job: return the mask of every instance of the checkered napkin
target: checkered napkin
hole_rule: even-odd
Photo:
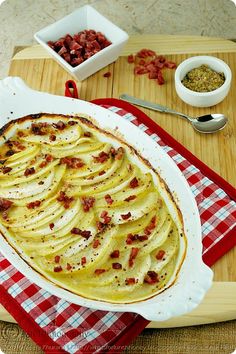
[[[48,353],[104,353],[112,349],[117,352],[121,352],[123,343],[127,343],[131,340],[148,324],[138,315],[130,313],[118,313],[92,310],[70,303],[51,294],[32,283],[0,254],[0,284],[1,296],[0,300],[27,333]],[[236,225],[236,203],[215,183],[203,174],[199,168],[189,162],[185,157],[168,145],[149,127],[140,122],[137,117],[121,108],[114,106],[102,105],[106,108],[116,113],[137,126],[154,140],[172,158],[184,175],[189,184],[198,206],[201,218],[202,228],[203,256],[206,262],[212,265],[214,258],[214,252],[221,244],[221,255],[225,252],[222,241],[229,236]],[[129,333],[129,338],[127,341],[127,333]]]

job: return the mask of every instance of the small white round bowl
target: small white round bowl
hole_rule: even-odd
[[[175,74],[175,85],[176,91],[179,97],[186,103],[193,106],[198,107],[210,107],[215,105],[220,102],[226,97],[228,93],[230,88],[232,75],[231,70],[227,64],[222,60],[212,56],[194,56],[196,57],[191,57],[182,62],[177,68]],[[225,76],[225,81],[223,85],[217,89],[213,91],[203,93],[199,92],[193,91],[185,87],[181,82],[185,76],[189,71],[202,65],[205,64],[215,71],[219,72],[223,72]]]

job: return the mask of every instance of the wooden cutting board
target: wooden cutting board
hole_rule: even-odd
[[[83,82],[78,82],[79,94],[81,99],[88,100],[105,97],[113,97],[118,98],[121,93],[126,93],[140,98],[159,103],[193,116],[202,115],[206,113],[223,113],[229,117],[229,123],[223,131],[212,135],[204,135],[195,132],[187,122],[178,118],[144,109],[142,110],[146,113],[177,140],[211,168],[236,187],[236,89],[236,58],[236,43],[228,40],[204,37],[143,35],[131,37],[120,58],[114,63],[106,67]],[[147,75],[133,76],[133,65],[127,63],[127,54],[135,53],[143,47],[150,48],[161,54],[167,55],[168,59],[174,61],[178,64],[186,58],[193,55],[206,54],[217,56],[229,64],[233,74],[232,85],[229,95],[223,102],[212,108],[194,108],[183,103],[176,95],[174,85],[174,70],[165,70],[166,85],[158,86],[154,80],[148,80]],[[153,328],[164,327],[176,327],[236,319],[236,246],[217,262],[213,267],[215,283],[200,306],[189,314],[160,323],[153,322],[148,326]],[[31,88],[59,95],[64,95],[64,82],[72,77],[56,63],[40,45],[22,49],[16,48],[15,54],[12,59],[8,75],[15,76],[20,76]],[[0,320],[14,321],[4,308],[0,307]],[[104,78],[103,74],[108,71],[112,72],[111,78]]]

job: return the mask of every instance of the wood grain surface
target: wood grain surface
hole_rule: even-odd
[[[236,44],[230,41],[214,38],[179,36],[172,36],[144,35],[131,37],[121,57],[114,63],[103,69],[83,82],[77,82],[79,90],[80,98],[87,100],[105,97],[113,97],[118,98],[121,93],[127,93],[137,97],[165,105],[193,116],[211,112],[221,112],[227,115],[229,119],[229,124],[223,131],[212,135],[203,135],[195,132],[187,122],[175,117],[151,111],[147,109],[141,109],[146,113],[162,127],[194,154],[234,186],[236,186],[236,109],[236,92],[233,88],[236,84]],[[134,53],[143,47],[148,47],[162,54],[167,54],[168,59],[175,61],[179,64],[184,59],[195,54],[209,54],[219,57],[228,63],[231,68],[233,76],[232,86],[229,94],[223,102],[212,108],[194,108],[183,103],[176,95],[173,82],[174,71],[165,71],[166,84],[160,87],[152,80],[148,80],[146,76],[133,76],[133,65],[128,65],[126,55]],[[236,306],[235,302],[236,296],[236,247],[219,260],[213,267],[215,283],[200,306],[190,314],[162,323],[152,323],[151,326],[156,328],[163,327],[175,327],[229,320],[236,317]],[[31,88],[64,96],[64,82],[72,77],[53,60],[43,48],[37,45],[20,51],[14,55],[9,71],[9,75],[22,77]],[[6,312],[0,308],[0,319],[11,320]],[[214,353],[230,353],[224,348],[220,351],[215,347]],[[113,75],[109,78],[104,78],[103,74],[109,70]],[[203,325],[200,330],[204,335],[209,327]],[[139,353],[130,347],[126,353]],[[188,333],[188,328],[182,330],[181,334]],[[232,321],[232,328],[236,329],[236,322]],[[175,353],[181,353],[181,345]],[[196,348],[197,352],[202,353]],[[20,353],[24,351],[16,351]]]

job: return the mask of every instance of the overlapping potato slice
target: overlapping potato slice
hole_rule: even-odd
[[[0,149],[0,156],[4,157],[0,166],[0,230],[32,267],[52,281],[62,287],[89,298],[120,303],[138,301],[152,296],[165,288],[173,275],[177,274],[180,245],[180,231],[175,224],[153,180],[152,172],[144,172],[134,163],[129,154],[136,154],[124,145],[115,148],[107,139],[99,139],[104,132],[86,125],[86,120],[58,117],[53,116],[51,121],[47,115],[41,115],[39,119],[34,118],[31,126],[24,123],[12,140]],[[10,146],[15,147],[16,152],[9,151]]]

